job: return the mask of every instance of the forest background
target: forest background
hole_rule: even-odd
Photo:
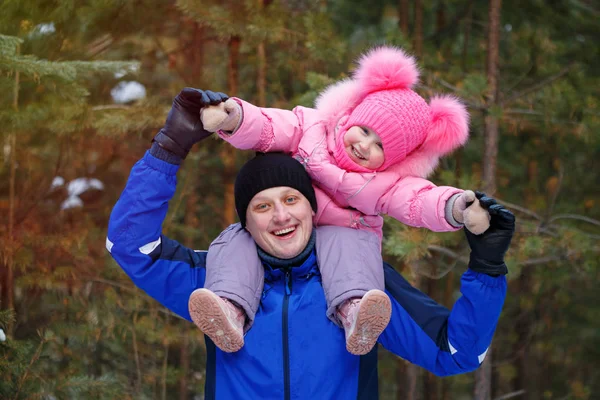
[[[398,45],[417,56],[423,72],[418,92],[427,98],[434,92],[454,93],[467,103],[472,118],[469,144],[443,161],[432,178],[435,183],[488,191],[518,216],[517,232],[508,257],[508,296],[493,344],[478,372],[440,379],[380,349],[380,393],[382,399],[600,399],[600,306],[597,293],[599,279],[600,199],[598,158],[600,154],[599,4],[591,0],[489,0],[388,0],[220,0],[3,0],[0,6],[0,298],[0,399],[200,399],[203,393],[205,349],[202,335],[189,323],[174,316],[133,285],[104,249],[108,218],[135,161],[140,158],[163,123],[174,96],[185,86],[222,91],[262,106],[290,108],[297,104],[311,106],[319,90],[344,76],[364,49],[383,43]],[[165,233],[192,248],[205,249],[222,229],[235,220],[232,185],[237,169],[251,154],[234,150],[216,138],[195,147],[179,173],[179,187],[164,226]],[[387,221],[384,257],[415,285],[449,308],[459,295],[459,277],[465,269],[468,251],[462,232],[437,234]]]

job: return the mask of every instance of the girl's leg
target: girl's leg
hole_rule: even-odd
[[[352,354],[366,354],[375,344],[380,334],[388,324],[391,314],[391,303],[385,292],[383,265],[379,238],[372,232],[334,226],[324,226],[317,228],[316,252],[328,308],[327,315],[332,321],[345,329],[347,348]]]
[[[255,243],[247,231],[238,224],[233,224],[220,234],[218,238],[214,240],[209,248],[206,265],[206,279],[204,288],[195,290],[190,297],[189,304],[189,310],[193,321],[218,347],[227,352],[238,351],[243,345],[243,333],[251,327],[259,304],[264,282],[264,270],[258,256]]]

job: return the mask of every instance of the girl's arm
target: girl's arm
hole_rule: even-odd
[[[463,226],[452,217],[452,209],[455,197],[463,192],[462,190],[447,186],[437,186],[425,179],[416,177],[406,177],[400,179],[377,200],[376,210],[381,213],[386,214],[407,225],[415,227],[423,227],[432,231],[441,232],[454,231],[459,229]]]
[[[296,107],[293,111],[273,108],[260,108],[238,98],[232,98],[240,107],[240,119],[234,132],[218,131],[219,136],[238,149],[246,150],[250,149],[261,152],[280,152],[295,153],[303,133],[303,125],[304,113],[312,110],[304,107]]]
[[[176,184],[176,175],[179,165],[169,164],[148,152],[133,167],[126,186],[110,216],[106,246],[112,256],[138,287],[142,289],[152,297],[183,318],[190,320],[188,309],[188,298],[193,290],[203,287],[205,280],[205,268],[206,252],[196,252],[161,234],[162,226],[168,207],[168,203],[174,195]],[[155,142],[152,150],[159,149]]]

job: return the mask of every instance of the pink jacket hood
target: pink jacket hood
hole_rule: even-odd
[[[344,124],[354,109],[368,95],[376,91],[394,88],[412,88],[418,83],[419,73],[413,58],[407,55],[401,49],[389,46],[385,46],[372,49],[361,58],[357,69],[353,76],[336,83],[325,89],[316,100],[315,107],[325,121],[329,151],[335,152],[342,143],[337,143],[347,128]],[[431,120],[426,130],[426,136],[423,142],[403,160],[389,167],[386,171],[394,172],[399,176],[408,176],[427,177],[437,166],[440,158],[464,144],[468,137],[468,129],[469,117],[465,107],[458,99],[447,95],[441,95],[432,98],[429,104]]]

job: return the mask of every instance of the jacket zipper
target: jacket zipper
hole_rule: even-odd
[[[283,304],[282,317],[283,358],[284,364],[284,400],[290,400],[291,396],[290,389],[290,379],[289,356],[288,327],[288,318],[289,296],[291,295],[292,287],[291,272],[288,267],[285,271],[285,295]]]

